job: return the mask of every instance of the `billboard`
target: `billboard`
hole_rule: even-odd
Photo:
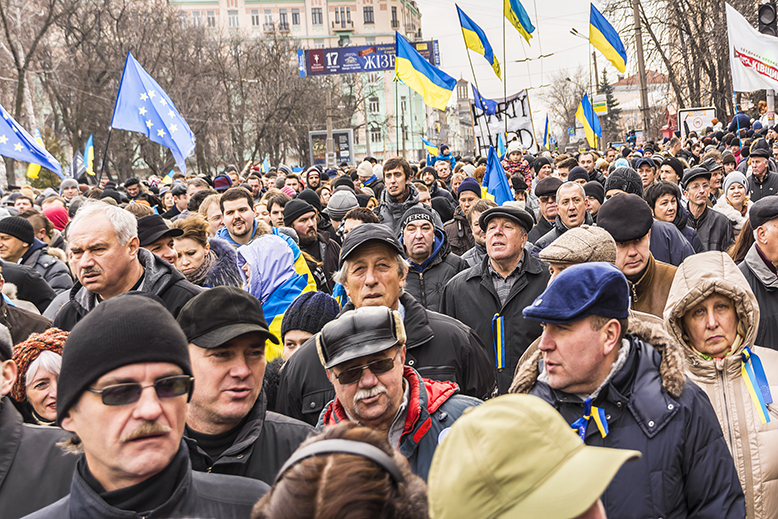
[[[355,164],[353,137],[353,129],[334,129],[333,134],[334,155],[327,158],[327,131],[309,131],[309,148],[311,165],[320,165],[333,166],[345,162],[349,164]]]
[[[686,139],[691,131],[695,131],[699,135],[708,126],[713,127],[712,119],[716,117],[716,109],[713,107],[706,107],[702,108],[679,109],[677,116],[677,123],[680,133],[682,141]]]
[[[395,57],[395,43],[364,46],[304,50],[298,48],[298,71],[301,77],[316,75],[324,75],[393,70]],[[420,41],[411,43],[418,52],[434,66],[439,66],[439,49],[437,40],[431,41]]]

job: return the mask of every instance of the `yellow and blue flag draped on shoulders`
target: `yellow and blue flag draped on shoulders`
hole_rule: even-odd
[[[589,39],[590,43],[602,53],[613,65],[619,72],[624,73],[626,68],[627,58],[626,52],[623,44],[617,32],[613,27],[596,8],[592,3],[591,5],[590,16]]]
[[[431,64],[418,53],[400,33],[396,31],[396,48],[395,69],[396,77],[423,97],[425,104],[444,111],[456,85],[456,80]]]
[[[584,94],[575,115],[577,120],[582,124],[585,131],[587,141],[590,147],[595,148],[597,147],[597,137],[602,135],[602,131],[598,117],[594,111],[591,103],[588,98],[588,94]]]
[[[93,167],[94,159],[94,155],[93,136],[90,134],[86,144],[83,156],[87,174],[94,176],[95,174]]]
[[[490,146],[488,156],[486,170],[483,180],[482,187],[482,198],[491,199],[501,207],[505,202],[514,200],[508,180],[496,151],[493,146]]]
[[[532,36],[531,34],[535,29],[525,9],[519,0],[504,0],[504,15],[508,20],[519,32],[529,44]]]
[[[457,6],[457,10],[466,47],[484,56],[486,60],[490,63],[497,76],[501,79],[501,72],[500,65],[485,34],[482,29]]]
[[[425,147],[427,151],[427,153],[433,156],[437,156],[438,154],[438,148],[431,142],[423,138],[421,138],[421,140]]]
[[[545,122],[545,126],[543,138],[543,146],[548,149],[551,143],[551,140],[549,124],[549,118],[547,114]]]

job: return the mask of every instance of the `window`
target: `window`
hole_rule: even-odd
[[[367,74],[367,81],[372,84],[378,83],[381,79],[381,73],[377,72],[371,72]],[[375,42],[375,38],[372,38],[373,42],[367,44],[374,44]]]
[[[252,27],[257,28],[260,26],[260,21],[259,10],[257,9],[252,9],[251,12],[251,19]]]
[[[403,141],[407,141],[409,140],[408,135],[408,129],[407,125],[404,125],[402,129],[402,137]]]
[[[374,45],[376,44],[376,40],[374,36],[368,36],[366,37],[365,38],[365,45]],[[373,82],[375,81],[370,81]]]
[[[323,49],[325,44],[323,38],[316,38],[318,39],[314,39],[314,48],[321,49]]]
[[[289,29],[288,19],[287,14],[287,10],[282,8],[279,12],[279,30],[284,31],[288,31]]]
[[[351,13],[350,7],[346,7],[346,19],[347,23],[352,24]]]
[[[179,23],[181,29],[185,29],[187,25],[187,13],[182,11],[178,13]]]
[[[363,8],[364,19],[364,23],[367,24],[374,24],[374,11],[372,6],[367,6]]]
[[[201,24],[200,15],[200,11],[193,11],[192,14],[192,25],[195,27],[199,27]]]
[[[292,9],[292,25],[295,26],[299,26],[300,24],[300,16],[299,9]]]
[[[392,6],[391,11],[391,22],[392,28],[396,28],[399,27],[399,23],[397,17],[397,8]]]
[[[340,23],[339,9],[338,11],[337,7],[334,12],[335,19],[335,23],[338,24]]]
[[[379,126],[375,126],[370,129],[370,139],[371,143],[380,143],[382,139],[380,138],[382,137],[381,133],[381,129]]]
[[[401,113],[406,111],[407,109],[407,98],[404,96],[402,96],[401,99]]]
[[[323,23],[322,10],[321,8],[313,8],[312,10],[311,8],[312,21],[312,25],[322,25]]]
[[[379,102],[379,98],[377,97],[370,97],[368,100],[368,111],[372,114],[378,114],[380,110]]]
[[[238,11],[236,10],[229,10],[228,13],[228,25],[230,29],[235,29],[239,28],[239,22]]]
[[[265,32],[273,32],[273,23],[272,12],[268,9],[263,10],[264,22],[264,26],[263,28]]]
[[[207,27],[210,28],[215,28],[216,26],[216,15],[215,11],[208,11],[206,12],[207,22]]]

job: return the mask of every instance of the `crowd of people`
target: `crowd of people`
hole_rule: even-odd
[[[571,154],[543,151],[533,155],[511,141],[501,163],[515,199],[498,206],[482,187],[487,160],[453,155],[447,146],[417,163],[398,157],[329,169],[315,165],[295,174],[290,167],[228,166],[215,177],[197,173],[90,184],[89,179],[64,179],[58,189],[13,188],[0,202],[0,517],[360,518],[766,518],[778,517],[778,414],[772,400],[778,369],[778,133],[746,118],[727,131],[720,125],[680,138]]]

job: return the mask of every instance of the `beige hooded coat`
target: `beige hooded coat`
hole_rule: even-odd
[[[748,519],[778,518],[778,351],[754,345],[759,323],[759,309],[756,299],[743,275],[729,256],[721,252],[712,251],[693,255],[686,259],[678,269],[671,287],[664,314],[666,327],[669,333],[683,345],[687,363],[686,368],[689,378],[706,392],[718,417],[725,439],[734,459],[746,499]],[[738,332],[744,339],[737,350],[724,359],[705,360],[691,349],[683,324],[683,314],[714,293],[722,294],[734,301],[739,321]],[[763,425],[741,375],[741,354],[746,346],[761,359],[775,403],[767,406],[772,421]]]

